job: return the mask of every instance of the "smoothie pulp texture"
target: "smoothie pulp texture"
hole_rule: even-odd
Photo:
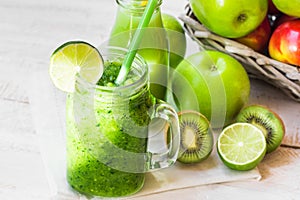
[[[100,88],[87,89],[79,84],[76,88],[76,92],[68,95],[66,107],[67,107],[67,179],[70,186],[81,193],[92,196],[114,197],[130,195],[140,190],[144,182],[145,163],[147,147],[148,124],[150,123],[149,109],[155,104],[155,99],[149,91],[147,82],[136,88],[130,88],[131,83],[141,79],[141,75],[130,71],[127,80],[124,84],[128,86],[128,90],[123,88],[119,90],[114,84],[114,80],[117,76],[121,65],[120,62],[111,61],[105,63],[104,73],[98,83]]]

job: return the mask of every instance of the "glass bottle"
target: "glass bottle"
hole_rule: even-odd
[[[160,7],[162,3],[162,0],[159,0],[156,8],[149,25],[146,29],[145,27],[144,35],[138,50],[138,54],[142,56],[146,61],[149,66],[150,76],[150,90],[153,95],[158,98],[164,100],[166,99],[166,93],[168,84],[169,66],[169,49],[167,37],[167,34],[163,26]],[[146,6],[149,0],[116,0],[118,8],[114,25],[111,32],[111,36],[109,40],[109,46],[116,46],[124,48],[128,48],[140,21]]]

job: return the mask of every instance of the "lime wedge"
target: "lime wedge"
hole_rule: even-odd
[[[262,131],[253,125],[246,123],[234,123],[223,130],[219,136],[217,144],[217,148],[219,156],[226,166],[232,169],[237,170],[248,170],[252,169],[257,166],[264,157],[266,153],[266,140],[264,135]]]
[[[81,41],[71,41],[65,43],[56,49],[51,56],[51,60],[49,70],[50,75],[51,79],[56,87],[61,90],[65,92],[73,92],[75,87],[75,79],[77,72],[83,78],[87,81],[94,84],[99,80],[103,73],[104,64],[103,59],[98,50],[93,46],[85,42]]]

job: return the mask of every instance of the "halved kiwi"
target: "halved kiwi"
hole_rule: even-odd
[[[211,127],[209,122],[205,116],[198,112],[189,110],[187,111],[183,111],[178,113],[180,128],[181,139],[179,153],[177,160],[182,163],[196,163],[200,162],[204,160],[209,156],[212,151],[213,147],[213,135]]]
[[[250,123],[261,129],[264,134],[266,138],[267,146],[267,153],[269,153],[273,151],[278,147],[279,147],[285,134],[285,128],[284,124],[282,120],[279,116],[278,114],[266,107],[261,105],[250,105],[241,110],[236,119],[237,122],[245,122]]]

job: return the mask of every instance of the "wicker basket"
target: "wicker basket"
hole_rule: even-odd
[[[280,89],[290,97],[296,101],[300,103],[300,67],[283,63],[270,58],[262,54],[256,52],[252,49],[247,46],[230,39],[222,37],[218,35],[214,34],[206,29],[195,17],[192,12],[188,4],[186,14],[179,17],[183,22],[185,26],[186,31],[191,38],[200,46],[200,49],[217,50],[228,54],[232,56],[241,62],[245,68],[251,78],[255,78],[263,80]]]

